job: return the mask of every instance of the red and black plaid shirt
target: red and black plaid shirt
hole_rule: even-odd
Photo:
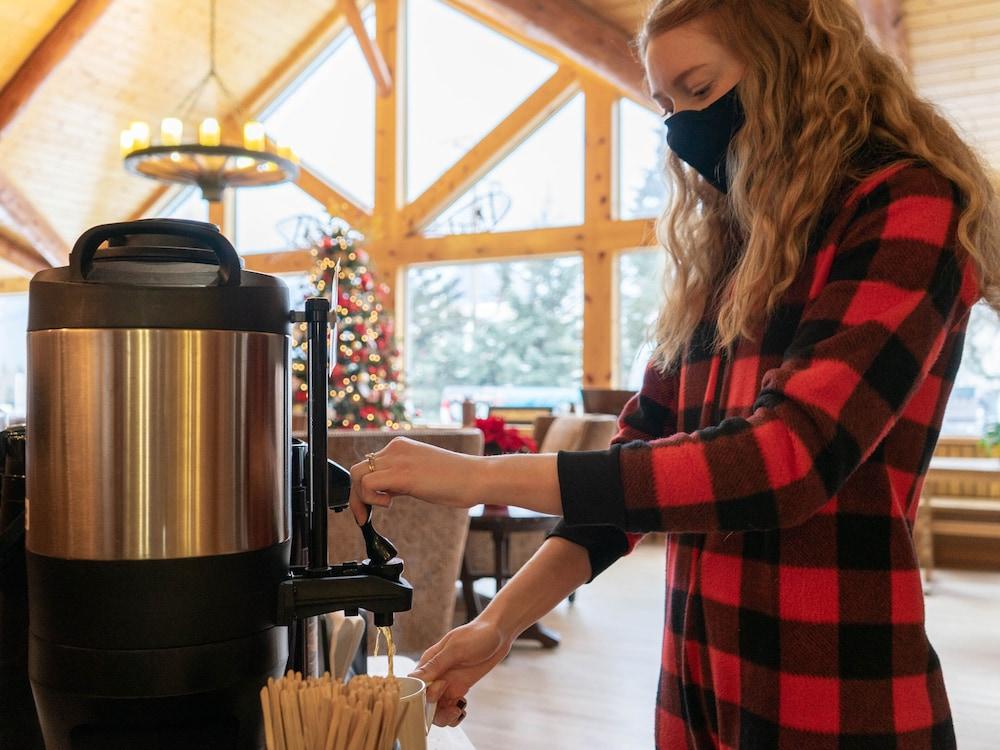
[[[676,372],[647,371],[643,387],[622,412],[619,432],[609,450],[558,455],[565,521],[555,533],[587,546],[595,575],[635,544],[640,532],[668,531],[664,638],[656,720],[656,747],[753,749],[950,748],[956,745],[939,661],[925,634],[922,589],[912,536],[917,501],[960,359],[969,310],[980,295],[973,270],[955,243],[961,199],[952,184],[926,166],[899,163],[863,182],[831,215],[794,283],[756,341],[738,343],[730,353],[714,352],[712,325],[699,328]]]

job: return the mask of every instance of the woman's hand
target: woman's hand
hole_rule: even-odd
[[[483,458],[454,452],[403,437],[394,438],[385,448],[373,454],[374,472],[367,459],[351,467],[351,508],[358,523],[363,524],[368,516],[368,505],[389,507],[394,496],[409,495],[430,503],[455,507],[469,508],[480,503],[479,497]]]
[[[504,658],[510,651],[512,640],[491,623],[478,619],[453,630],[423,654],[417,668],[412,674],[427,683],[427,700],[437,702],[434,723],[440,726],[456,726],[465,716],[465,696],[469,689]]]

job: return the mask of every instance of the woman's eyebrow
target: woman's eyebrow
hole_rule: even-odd
[[[708,67],[708,63],[701,63],[693,66],[684,71],[674,79],[672,86],[675,90],[682,85],[687,85],[687,78],[698,71],[703,68]],[[661,99],[672,99],[668,95],[657,89],[653,89],[650,94],[651,98],[658,101]]]
[[[675,78],[673,82],[673,85],[675,89],[682,85],[686,85],[688,77],[702,68],[708,67],[706,62],[701,64],[695,65],[689,68]]]

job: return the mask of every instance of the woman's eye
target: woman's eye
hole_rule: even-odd
[[[708,85],[700,88],[692,92],[692,95],[696,98],[702,98],[706,96],[711,90],[712,86]]]

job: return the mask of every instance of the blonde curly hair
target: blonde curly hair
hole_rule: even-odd
[[[850,0],[660,0],[649,10],[635,44],[644,57],[650,38],[704,15],[720,40],[744,62],[747,70],[737,89],[746,114],[745,126],[735,135],[727,156],[729,192],[724,196],[671,153],[666,164],[673,177],[674,201],[657,223],[657,235],[668,256],[664,303],[654,327],[654,364],[663,371],[673,367],[706,312],[717,319],[719,349],[728,348],[740,338],[751,338],[794,280],[824,208],[838,189],[896,160],[923,160],[954,183],[963,198],[957,241],[974,261],[985,300],[1000,311],[1000,208],[985,165],[935,107],[917,95],[906,71],[866,35],[862,18]]]

